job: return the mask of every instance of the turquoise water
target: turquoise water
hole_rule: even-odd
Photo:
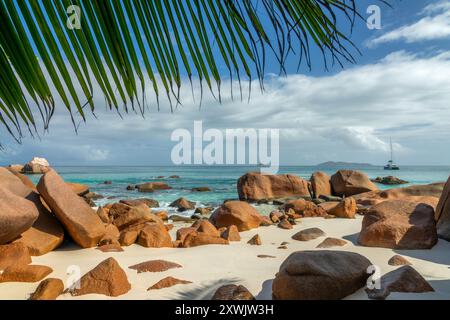
[[[130,167],[106,166],[104,167],[54,167],[66,181],[82,183],[90,186],[91,191],[106,196],[95,203],[101,205],[110,202],[115,202],[120,199],[148,197],[159,201],[161,207],[166,208],[170,202],[182,196],[201,205],[206,206],[210,205],[215,206],[227,199],[237,199],[236,182],[239,177],[249,171],[258,171],[257,167],[235,166],[224,167],[212,166],[156,167]],[[379,176],[394,175],[413,184],[425,184],[435,182],[446,181],[450,174],[450,166],[404,166],[398,171],[384,171],[382,166],[351,167],[363,171],[371,178]],[[301,166],[280,167],[279,173],[288,173],[295,174],[308,179],[314,171],[321,170],[331,175],[340,168],[335,167]],[[142,193],[126,190],[127,185],[131,185],[153,181],[163,181],[169,184],[174,189],[158,191],[151,193]],[[211,188],[213,192],[192,192],[190,188],[205,186]],[[169,175],[179,175],[181,179],[168,179]],[[34,182],[38,182],[39,176],[30,176]],[[111,180],[113,184],[107,185],[102,183],[107,180]],[[385,189],[391,187],[379,185],[380,189]],[[165,176],[165,179],[157,179],[158,176]]]

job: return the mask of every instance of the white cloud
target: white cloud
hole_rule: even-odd
[[[432,40],[440,40],[450,38],[450,2],[446,0],[437,3],[431,4],[424,8],[422,12],[423,17],[415,23],[409,24],[390,31],[372,40],[368,41],[367,45],[370,47],[385,43],[401,40],[410,43]]]
[[[80,125],[78,136],[73,133],[66,109],[58,108],[50,128],[50,133],[43,136],[41,141],[28,139],[15,155],[3,158],[6,163],[25,162],[35,154],[45,155],[52,163],[63,164],[101,163],[110,164],[170,164],[170,150],[176,144],[169,140],[172,130],[179,128],[193,129],[193,120],[203,120],[204,128],[279,128],[281,133],[280,148],[280,160],[282,164],[311,164],[331,160],[383,163],[387,160],[389,136],[393,138],[398,161],[402,163],[444,164],[450,162],[450,149],[441,147],[449,143],[450,135],[448,102],[450,98],[450,51],[427,57],[420,56],[401,51],[393,53],[376,63],[355,67],[336,74],[319,77],[296,75],[274,78],[267,85],[267,92],[261,94],[254,89],[250,102],[230,99],[225,92],[228,84],[224,84],[222,105],[205,93],[202,109],[198,110],[198,101],[194,103],[188,81],[183,84],[182,96],[183,106],[171,114],[167,101],[161,100],[161,112],[156,112],[153,104],[145,117],[131,113],[122,119],[113,111],[104,111],[101,97],[96,98],[98,120],[90,116],[87,125]],[[199,97],[199,87],[194,87],[194,93]]]

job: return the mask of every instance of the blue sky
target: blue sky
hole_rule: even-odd
[[[131,114],[122,119],[114,113],[105,111],[100,106],[96,118],[89,117],[87,124],[81,124],[77,136],[64,108],[59,108],[52,122],[48,133],[43,133],[40,139],[26,137],[20,146],[12,142],[3,131],[0,131],[5,149],[0,155],[0,164],[25,163],[34,156],[46,157],[53,165],[171,165],[170,152],[175,143],[170,141],[170,133],[177,128],[192,129],[194,120],[204,120],[204,127],[221,129],[232,128],[281,128],[280,160],[283,165],[308,165],[330,160],[383,164],[388,160],[389,136],[394,140],[397,161],[401,164],[450,165],[450,148],[445,147],[450,139],[450,128],[448,128],[450,91],[450,1],[424,1],[393,1],[393,9],[380,4],[382,30],[369,30],[362,21],[356,25],[351,38],[361,51],[362,56],[356,55],[357,65],[346,64],[344,70],[336,66],[325,72],[320,51],[313,49],[313,70],[309,71],[304,67],[296,74],[297,62],[293,58],[288,65],[288,76],[267,75],[267,92],[261,94],[255,89],[250,103],[225,98],[221,106],[209,95],[204,97],[202,109],[198,110],[198,101],[193,101],[189,84],[185,79],[182,93],[184,105],[172,114],[164,107],[161,112],[149,112],[145,118]],[[266,73],[278,73],[274,58],[269,58]],[[363,14],[368,6],[379,2],[362,0],[359,5]],[[99,95],[97,104],[102,106],[102,99]]]

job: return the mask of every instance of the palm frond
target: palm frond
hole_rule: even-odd
[[[99,88],[109,109],[139,112],[143,114],[150,102],[159,106],[160,96],[164,95],[169,101],[172,109],[180,104],[180,89],[183,78],[198,79],[203,90],[203,84],[220,102],[222,82],[226,79],[238,81],[242,100],[241,80],[257,79],[263,91],[267,57],[273,54],[283,75],[289,57],[294,56],[300,67],[303,61],[310,69],[312,47],[318,48],[322,53],[325,65],[334,64],[354,63],[357,50],[342,28],[348,26],[352,28],[359,13],[355,0],[120,0],[17,0],[0,0],[0,123],[18,142],[23,136],[23,126],[33,135],[37,133],[38,124],[47,129],[55,108],[55,99],[61,100],[75,125],[75,114],[86,121],[86,106],[95,111],[93,84]],[[72,5],[79,9],[80,28],[68,28],[68,22],[74,19],[73,12],[67,11]],[[156,101],[146,101],[146,89],[149,80]],[[220,66],[225,66],[227,73],[223,73]]]

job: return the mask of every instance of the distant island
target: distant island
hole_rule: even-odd
[[[339,162],[330,161],[322,163],[321,163],[315,166],[320,167],[373,167],[374,165],[367,163],[361,163],[343,162]]]

